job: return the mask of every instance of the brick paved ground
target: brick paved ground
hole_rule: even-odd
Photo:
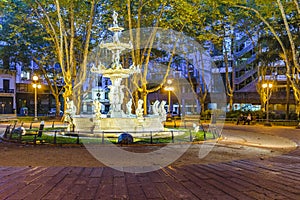
[[[79,199],[223,199],[300,199],[300,150],[299,148],[285,155],[266,159],[239,160],[225,163],[209,164],[203,165],[197,164],[193,165],[176,167],[170,166],[161,170],[142,174],[134,174],[121,172],[107,167],[97,168],[67,167],[0,167],[0,199]],[[291,137],[295,140],[299,138],[299,133],[297,138],[294,133]]]
[[[98,199],[244,199],[300,199],[300,152],[299,149],[289,154],[267,160],[243,160],[224,163],[204,165],[194,165],[178,167],[170,167],[154,172],[142,174],[134,174],[117,171],[107,167],[99,168],[59,167],[4,167],[0,168],[0,199]]]

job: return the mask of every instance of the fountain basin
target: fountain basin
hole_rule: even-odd
[[[151,131],[163,131],[164,129],[163,125],[161,122],[160,118],[156,116],[151,116],[140,119],[135,117],[117,118],[106,118],[96,119],[95,117],[91,116],[78,115],[73,117],[73,122],[75,126],[75,131],[88,133],[86,132],[94,133],[103,131],[118,132],[129,132],[146,131],[150,132]]]

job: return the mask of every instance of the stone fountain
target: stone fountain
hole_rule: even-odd
[[[125,85],[122,84],[122,80],[131,76],[132,74],[140,72],[140,68],[134,64],[127,68],[124,68],[120,62],[120,56],[123,51],[128,49],[131,50],[133,49],[132,43],[122,43],[119,39],[119,33],[124,29],[118,25],[118,21],[117,19],[118,15],[114,10],[113,17],[113,26],[108,29],[113,32],[113,41],[108,43],[101,43],[100,48],[106,49],[112,52],[112,63],[110,67],[106,67],[100,62],[97,66],[93,65],[90,72],[99,74],[110,79],[112,84],[109,86],[110,90],[108,97],[109,97],[110,106],[108,115],[104,117],[100,112],[101,104],[99,100],[95,99],[93,103],[94,111],[95,114],[91,116],[81,115],[75,115],[73,103],[71,100],[68,104],[68,108],[66,112],[70,117],[75,128],[75,131],[84,132],[91,132],[95,134],[100,133],[103,131],[129,132],[140,131],[163,131],[164,129],[162,122],[166,120],[166,112],[164,108],[165,103],[164,101],[156,103],[153,109],[153,115],[143,116],[143,100],[138,100],[138,104],[135,108],[135,114],[132,114],[132,98],[128,102],[124,102],[124,91]],[[122,108],[123,103],[125,105],[127,113]]]

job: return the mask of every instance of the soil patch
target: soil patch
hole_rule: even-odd
[[[101,162],[94,158],[84,146],[76,145],[54,146],[56,145],[29,145],[14,143],[9,143],[1,141],[0,144],[0,166],[70,166],[93,167],[105,166]],[[200,144],[193,144],[179,159],[172,164],[173,165],[204,164],[220,162],[226,162],[234,160],[249,159],[264,159],[270,157],[277,156],[288,152],[293,149],[271,149],[251,147],[233,144],[227,145],[218,144],[214,146],[207,156],[201,159],[199,158]],[[151,146],[125,146],[119,148],[138,153],[144,153],[155,150],[161,147],[149,145]]]

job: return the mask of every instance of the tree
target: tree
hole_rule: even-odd
[[[15,64],[21,64],[24,71],[30,65],[30,61],[32,50],[35,48],[30,45],[30,42],[39,43],[40,37],[34,37],[35,33],[35,26],[29,21],[25,18],[23,13],[29,13],[29,9],[26,4],[20,1],[16,1],[13,3],[9,4],[9,2],[5,2],[8,4],[3,5],[1,4],[2,9],[3,17],[1,17],[2,28],[0,30],[0,38],[1,44],[0,57],[2,58],[3,66],[6,70],[17,65]]]
[[[138,0],[140,1],[132,1],[128,0],[123,4],[118,1],[118,4],[114,4],[114,0],[107,6],[111,7],[118,12],[122,19],[126,20],[124,25],[129,31],[129,38],[133,43],[134,49],[130,56],[131,62],[141,67],[141,71],[142,73],[134,75],[133,82],[139,94],[144,101],[144,115],[147,111],[147,97],[148,93],[154,92],[162,88],[166,81],[173,61],[174,55],[179,46],[181,41],[177,40],[175,30],[179,33],[183,32],[187,33],[192,30],[190,29],[201,22],[199,15],[198,9],[200,5],[193,1],[189,2],[184,0],[168,2],[160,0],[150,1]],[[167,59],[166,68],[162,80],[159,80],[156,85],[152,84],[150,86],[148,78],[149,72],[160,55]],[[164,39],[174,40],[170,46],[170,52],[164,52],[163,48],[158,46],[157,38],[164,44]],[[159,35],[160,39],[156,36],[162,29],[160,28],[168,28],[170,32],[169,38],[165,38],[166,36]],[[153,27],[150,29],[146,29],[151,32],[145,33],[145,27]],[[127,11],[123,9],[126,5]],[[144,34],[148,34],[146,38]]]
[[[11,1],[4,6],[5,13],[2,21],[3,23],[3,27],[1,36],[4,43],[3,50],[1,53],[4,63],[4,67],[8,68],[13,64],[20,64],[22,67],[22,71],[32,71],[32,60],[39,67],[33,72],[45,78],[43,79],[47,82],[51,92],[55,99],[56,105],[56,116],[59,117],[60,105],[59,101],[60,89],[63,82],[60,74],[56,72],[60,71],[49,65],[56,63],[56,61],[53,50],[48,40],[43,39],[47,37],[47,35],[40,24],[36,22],[34,16],[32,16],[32,9],[26,2],[20,1]]]
[[[87,75],[87,64],[88,54],[91,47],[91,38],[99,38],[96,35],[100,27],[95,27],[95,19],[100,18],[95,14],[99,12],[99,6],[97,7],[98,1],[94,0],[78,1],[71,1],[67,0],[61,1],[56,0],[50,3],[46,0],[42,1],[32,1],[28,0],[27,2],[31,5],[34,13],[33,18],[39,24],[43,27],[48,36],[44,39],[50,43],[56,58],[61,68],[64,84],[64,93],[63,95],[65,104],[67,99],[73,99],[76,105],[78,114],[80,110],[82,87]],[[82,73],[78,74],[78,68]],[[95,28],[93,32],[91,28]],[[75,96],[78,98],[71,98]]]
[[[297,48],[300,44],[296,41],[299,41],[299,18],[300,14],[299,3],[297,0],[287,1],[276,0],[276,4],[272,1],[264,1],[263,4],[259,1],[252,1],[248,3],[236,1],[228,2],[223,2],[225,3],[230,5],[230,6],[239,8],[248,11],[251,16],[259,18],[265,25],[267,30],[273,35],[279,44],[282,50],[282,57],[285,62],[286,66],[286,76],[293,90],[296,99],[298,103],[297,110],[298,114],[300,111],[300,86],[299,77],[300,71],[299,56],[299,52]],[[287,36],[289,42],[288,47],[282,40],[282,35]],[[292,64],[289,60],[289,51],[292,56]],[[283,22],[284,28],[278,24]]]
[[[63,81],[63,77],[62,76],[60,67],[58,66],[56,62],[49,62],[52,60],[48,59],[42,59],[40,60],[34,57],[33,58],[33,59],[37,64],[39,68],[39,70],[47,83],[51,92],[55,100],[56,110],[55,116],[58,117],[62,116],[60,114],[61,107],[60,102],[60,95],[63,89],[62,85]]]

